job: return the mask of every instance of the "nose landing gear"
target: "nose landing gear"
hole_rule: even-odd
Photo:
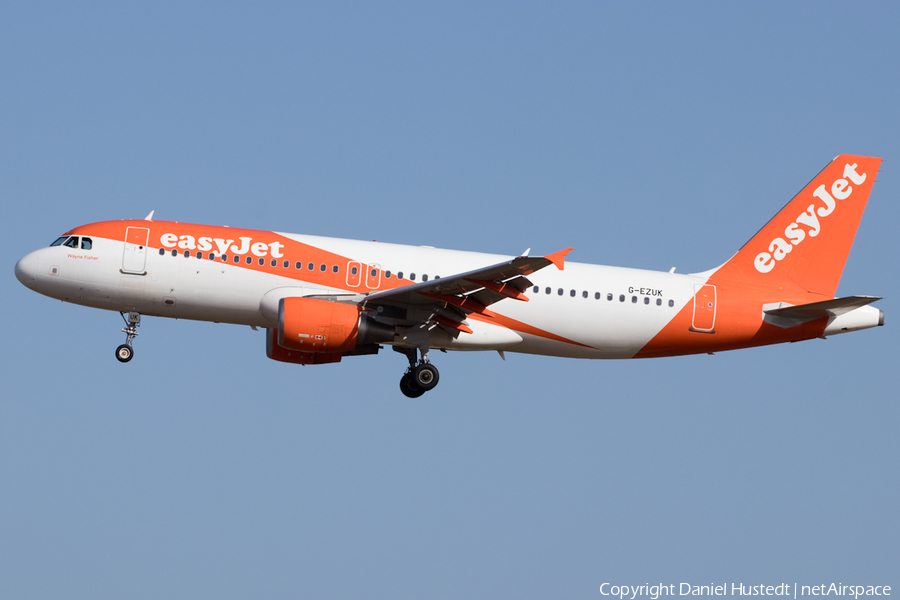
[[[439,380],[439,373],[437,368],[427,360],[427,349],[423,353],[422,359],[416,363],[416,348],[403,348],[394,346],[394,350],[406,355],[409,361],[409,367],[400,380],[400,389],[405,396],[411,398],[418,398],[435,387]]]
[[[133,358],[134,352],[132,345],[133,340],[138,336],[137,327],[140,326],[141,315],[136,312],[129,312],[127,319],[124,313],[119,312],[126,324],[126,328],[122,328],[122,332],[126,333],[126,342],[118,347],[115,353],[117,360],[123,363],[127,363]]]

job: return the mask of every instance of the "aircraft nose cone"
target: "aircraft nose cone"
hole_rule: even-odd
[[[35,287],[38,262],[35,253],[30,253],[18,261],[15,266],[15,273],[16,277],[22,284],[31,289]]]

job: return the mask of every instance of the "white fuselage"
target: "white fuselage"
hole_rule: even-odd
[[[500,255],[281,233],[285,237],[332,254],[352,258],[350,262],[379,269],[377,277],[351,281],[349,264],[324,266],[348,275],[341,285],[324,285],[298,279],[298,270],[306,274],[308,262],[291,257],[286,268],[282,257],[273,268],[267,255],[265,270],[250,270],[237,263],[197,258],[194,251],[187,258],[181,249],[145,249],[143,274],[127,273],[127,244],[120,240],[92,237],[92,247],[88,250],[59,246],[40,249],[23,258],[16,272],[28,287],[53,298],[96,308],[147,315],[238,324],[271,328],[277,324],[277,300],[285,296],[364,295],[383,287],[382,277],[410,283],[465,272],[511,259]],[[490,307],[493,312],[526,325],[515,329],[482,321],[467,321],[474,333],[453,337],[438,329],[431,334],[430,347],[451,350],[497,350],[582,358],[631,358],[693,299],[696,287],[706,282],[706,274],[688,275],[567,262],[564,270],[545,269],[528,276],[534,285],[525,292],[530,301],[502,300]],[[531,328],[553,334],[558,340],[533,332]],[[313,272],[322,267],[315,262]]]

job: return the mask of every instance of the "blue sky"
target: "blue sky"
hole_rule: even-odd
[[[707,3],[319,3],[6,3],[0,5],[0,204],[6,233],[0,421],[0,586],[14,598],[350,598],[596,598],[600,584],[837,582],[900,586],[897,352],[898,205],[900,10],[893,3]],[[405,360],[391,351],[319,367],[286,366],[266,359],[263,334],[244,327],[146,318],[132,363],[119,365],[112,352],[123,340],[119,315],[55,302],[21,287],[12,274],[16,259],[76,225],[116,218],[157,218],[512,254],[574,248],[569,260],[685,272],[705,270],[724,262],[830,160],[844,152],[885,158],[838,292],[881,296],[887,327],[805,343],[696,357],[609,362],[473,353],[440,354],[441,384],[421,400],[407,401],[396,388]]]

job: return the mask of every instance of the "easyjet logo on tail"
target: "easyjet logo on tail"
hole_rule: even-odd
[[[824,184],[819,185],[812,195],[822,201],[825,205],[816,208],[816,204],[812,204],[791,223],[784,229],[784,237],[776,237],[768,244],[768,251],[761,252],[754,258],[754,267],[761,273],[768,273],[798,245],[808,237],[816,237],[821,231],[820,217],[827,218],[835,209],[837,205],[836,199],[843,201],[851,196],[853,188],[850,184],[861,185],[866,179],[866,173],[861,174],[856,171],[857,163],[844,165],[843,176],[832,182],[830,194]]]

